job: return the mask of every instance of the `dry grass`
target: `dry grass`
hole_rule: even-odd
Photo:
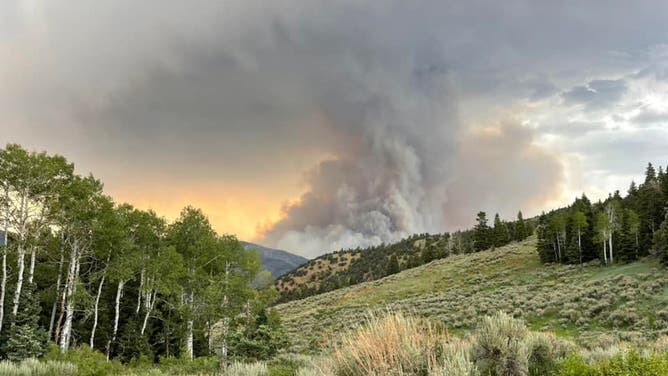
[[[419,374],[429,368],[430,356],[436,347],[449,339],[445,332],[434,327],[430,322],[409,316],[397,313],[383,316],[372,315],[368,317],[364,325],[343,338],[342,344],[338,346],[332,355],[330,361],[335,374],[342,376],[371,375],[392,375]]]

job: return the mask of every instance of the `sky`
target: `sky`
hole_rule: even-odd
[[[310,257],[337,249],[391,242],[413,233],[450,231],[470,226],[481,209],[511,220],[520,209],[527,217],[567,203],[583,193],[596,200],[617,189],[625,192],[631,179],[639,180],[648,162],[664,165],[668,162],[668,1],[521,1],[225,0],[161,1],[99,0],[0,0],[0,143],[17,142],[28,148],[66,155],[81,173],[92,172],[115,200],[149,208],[172,220],[186,204],[203,208],[217,231]]]

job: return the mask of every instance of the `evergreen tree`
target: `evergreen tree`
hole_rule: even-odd
[[[548,217],[544,212],[539,217],[537,230],[538,244],[537,246],[541,262],[548,263],[557,261],[556,256],[553,247],[551,228],[548,223]]]
[[[36,358],[41,356],[45,353],[48,337],[46,332],[43,328],[39,326],[39,319],[41,310],[39,302],[35,294],[35,284],[26,284],[22,290],[21,295],[22,306],[18,311],[8,331],[7,340],[3,347],[3,352],[8,360],[13,361],[19,361],[29,358]]]
[[[492,245],[491,230],[487,223],[486,212],[480,211],[477,215],[476,221],[477,223],[474,228],[474,247],[475,251],[481,251],[490,248]]]
[[[630,261],[638,259],[639,255],[639,235],[640,219],[636,212],[630,209],[624,209],[619,236],[620,250],[620,258],[625,261]]]
[[[499,214],[497,213],[494,218],[493,239],[492,239],[494,247],[499,247],[506,244],[510,241],[509,236],[508,229],[506,225],[500,218]]]
[[[530,235],[528,231],[527,227],[523,218],[523,214],[520,210],[517,215],[517,220],[514,227],[514,240],[519,241],[523,240]]]
[[[386,270],[387,275],[397,274],[400,270],[400,268],[399,263],[396,254],[392,254],[389,259]]]

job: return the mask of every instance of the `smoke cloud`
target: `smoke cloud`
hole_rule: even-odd
[[[66,154],[84,171],[95,171],[116,198],[154,207],[173,217],[181,206],[192,203],[211,213],[220,232],[236,232],[252,238],[256,223],[261,224],[254,240],[310,256],[337,249],[390,242],[415,232],[442,232],[470,225],[477,210],[497,211],[507,218],[522,208],[533,214],[561,193],[565,175],[559,154],[541,148],[541,127],[523,125],[522,120],[494,120],[477,127],[478,117],[492,118],[524,100],[534,106],[564,102],[561,94],[572,88],[588,87],[601,96],[601,82],[624,82],[624,91],[634,83],[622,74],[647,63],[643,51],[658,42],[646,36],[664,35],[666,2],[614,6],[539,4],[529,1],[494,2],[392,1],[205,1],[156,1],[102,0],[94,2],[73,0],[66,3],[0,2],[0,140]],[[601,112],[627,98],[619,88],[611,88],[603,100],[587,98]],[[649,32],[635,34],[639,24]],[[597,72],[583,71],[582,67],[597,67]]]

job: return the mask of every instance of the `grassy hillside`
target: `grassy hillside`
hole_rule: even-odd
[[[339,333],[361,323],[369,311],[391,309],[408,310],[418,315],[441,319],[452,332],[465,332],[472,329],[481,316],[501,310],[524,319],[535,330],[548,330],[583,343],[593,341],[604,335],[613,335],[630,342],[648,340],[668,334],[668,275],[666,269],[650,258],[633,263],[604,267],[595,262],[585,265],[541,265],[536,252],[536,238],[532,237],[520,243],[512,243],[493,251],[462,255],[456,255],[377,280],[282,304],[277,307],[289,332],[295,350],[300,351],[324,346]]]

